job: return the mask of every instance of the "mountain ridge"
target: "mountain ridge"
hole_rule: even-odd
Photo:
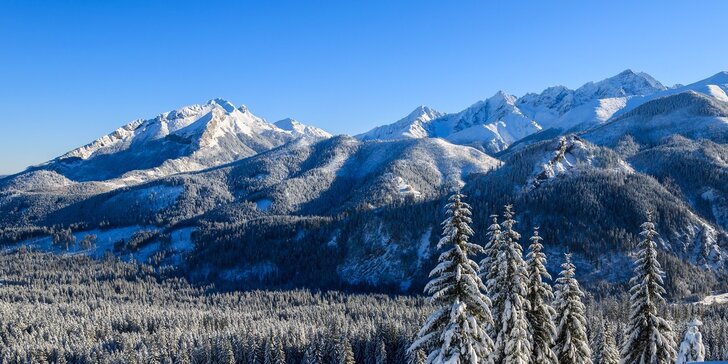
[[[477,102],[459,113],[443,115],[411,126],[423,131],[417,134],[407,133],[406,118],[392,124],[377,127],[356,137],[364,140],[421,137],[442,137],[455,143],[474,146],[493,155],[501,152],[513,143],[546,129],[557,129],[563,131],[581,131],[603,123],[652,99],[689,91],[700,92],[723,101],[728,100],[725,91],[728,87],[728,72],[722,72],[698,82],[675,88],[668,88],[647,73],[633,71],[629,69],[616,75],[597,82],[588,82],[574,90],[561,86],[552,86],[539,93],[528,93],[519,98],[500,90],[490,98]],[[388,130],[386,137],[381,134],[381,130]]]
[[[58,160],[0,180],[0,242],[7,250],[26,245],[49,251],[63,251],[52,241],[71,235],[79,241],[91,233],[102,240],[90,251],[70,242],[70,252],[101,257],[108,253],[174,266],[193,279],[249,288],[291,287],[381,289],[388,286],[397,291],[419,292],[427,278],[419,267],[434,264],[443,201],[452,190],[461,188],[474,208],[475,241],[482,238],[492,215],[511,203],[516,208],[519,231],[525,234],[534,226],[541,226],[548,258],[557,261],[563,252],[572,251],[586,287],[592,290],[618,290],[628,277],[623,274],[645,210],[653,210],[660,235],[660,255],[665,259],[672,293],[685,296],[717,289],[728,268],[728,130],[728,104],[721,99],[726,72],[686,86],[668,88],[644,75],[630,71],[574,90],[557,86],[521,99],[502,91],[455,114],[444,114],[422,105],[394,124],[381,127],[373,137],[334,136],[290,118],[272,124],[221,99],[172,111],[151,119],[132,122],[117,135]],[[688,271],[700,277],[699,282],[680,274]],[[412,137],[390,137],[409,132]]]

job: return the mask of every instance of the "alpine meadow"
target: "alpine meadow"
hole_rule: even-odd
[[[698,4],[566,3],[360,3],[232,2],[0,2],[0,36],[9,52],[0,59],[0,216],[0,364],[142,364],[657,364],[728,363],[728,72],[725,66],[725,3],[708,1]],[[418,100],[440,100],[449,113],[419,104]],[[250,100],[250,107],[214,96],[221,93]],[[655,68],[653,75],[626,67]],[[519,97],[499,88],[518,89]]]

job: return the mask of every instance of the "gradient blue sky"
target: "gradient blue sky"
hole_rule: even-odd
[[[648,72],[665,84],[690,83],[728,68],[727,1],[501,1],[334,1],[330,2],[220,1],[45,1],[1,0],[0,9],[0,174],[16,172],[29,165],[40,163],[110,132],[134,118],[153,117],[168,110],[218,97],[249,106],[252,112],[271,121],[290,116],[336,133],[355,134],[402,117],[423,103],[445,112],[456,112],[503,89],[516,95],[558,84],[572,87],[611,76],[627,68]]]

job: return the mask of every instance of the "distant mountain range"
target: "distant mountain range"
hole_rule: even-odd
[[[551,87],[538,94],[530,93],[519,98],[502,91],[456,114],[443,114],[421,105],[407,117],[392,124],[381,126],[358,136],[361,140],[440,137],[453,143],[473,146],[490,153],[503,151],[515,142],[533,134],[546,131],[553,133],[576,132],[606,123],[616,117],[654,99],[690,91],[698,92],[724,102],[728,100],[726,89],[728,82],[728,72],[722,72],[710,78],[687,86],[667,87],[645,73],[627,70],[615,76],[598,82],[590,82],[575,90],[560,86]]]
[[[560,85],[518,98],[502,91],[458,113],[446,114],[422,105],[400,120],[354,137],[333,135],[290,118],[271,123],[220,98],[165,113],[151,119],[133,121],[110,134],[48,162],[0,179],[0,240],[8,249],[26,245],[53,251],[61,250],[59,241],[70,235],[80,242],[87,234],[96,236],[95,249],[70,243],[70,250],[101,256],[107,251],[125,257],[177,266],[194,279],[218,281],[241,287],[278,287],[357,288],[367,290],[419,291],[435,258],[444,198],[454,189],[462,188],[475,210],[474,225],[481,243],[491,214],[499,213],[506,202],[515,204],[524,244],[531,228],[540,225],[553,271],[563,251],[572,251],[585,284],[597,293],[620,288],[627,278],[630,252],[646,209],[655,210],[671,292],[678,296],[689,296],[728,286],[724,279],[728,264],[728,71],[689,85],[668,87],[646,74],[627,70],[613,77],[572,90]]]

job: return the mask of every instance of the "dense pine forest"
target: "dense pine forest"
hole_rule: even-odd
[[[544,267],[546,258],[537,228],[527,240],[514,230],[513,210],[507,205],[500,221],[496,215],[487,231],[488,241],[485,248],[467,241],[472,234],[469,207],[457,193],[451,199],[439,246],[442,254],[426,288],[427,297],[313,291],[309,290],[224,292],[213,285],[193,285],[174,268],[124,261],[110,254],[100,261],[83,255],[38,253],[24,248],[0,255],[0,357],[3,363],[356,363],[385,364],[438,362],[503,363],[617,363],[621,358],[644,355],[650,348],[639,341],[658,333],[664,336],[655,363],[695,359],[718,360],[728,357],[728,306],[663,302],[662,276],[656,256],[654,223],[643,223],[631,293],[601,297],[580,289],[569,254],[565,255],[559,277],[551,277]],[[647,325],[641,320],[643,313],[652,318]],[[624,362],[635,363],[640,360],[633,358]]]

